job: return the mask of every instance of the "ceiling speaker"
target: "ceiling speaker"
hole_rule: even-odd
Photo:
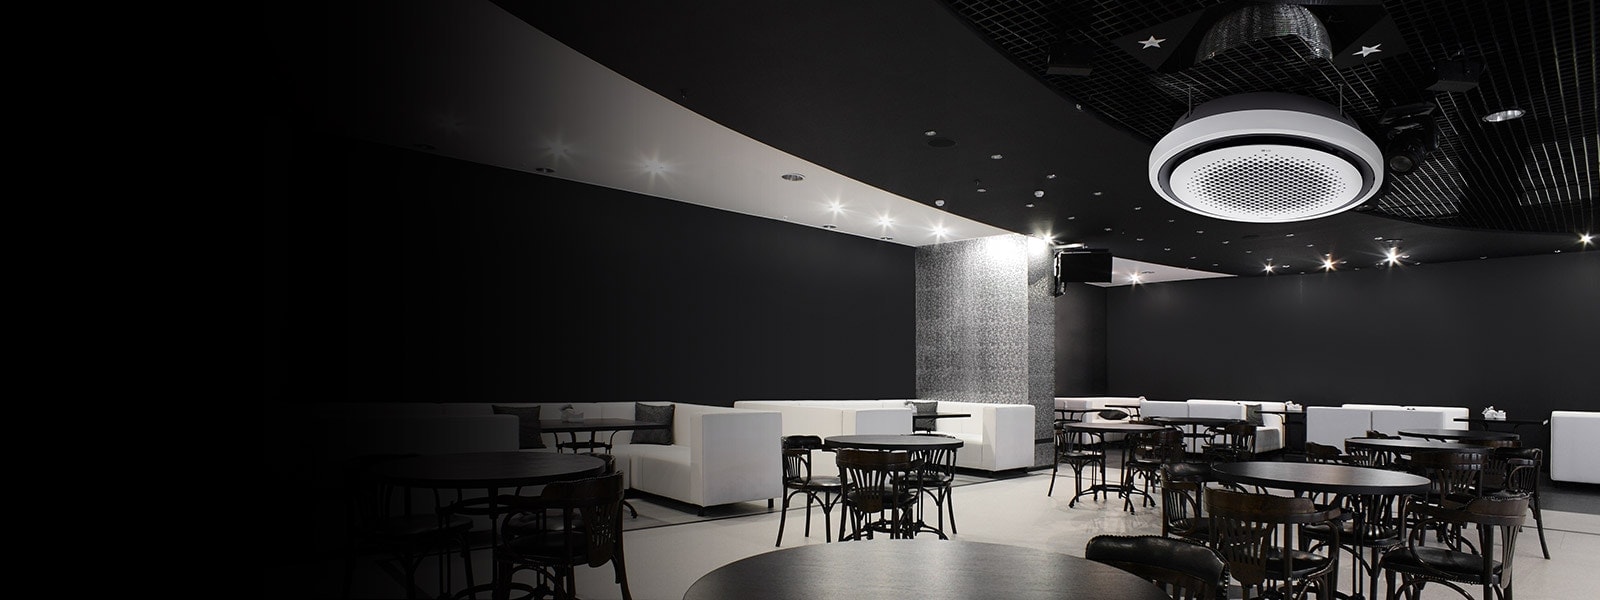
[[[1222,97],[1202,104],[1178,121],[1172,131],[1155,144],[1149,159],[1149,177],[1154,190],[1172,204],[1195,213],[1231,221],[1269,223],[1302,221],[1329,216],[1355,207],[1369,200],[1381,188],[1385,157],[1374,141],[1332,106],[1317,100],[1292,94],[1261,92]]]

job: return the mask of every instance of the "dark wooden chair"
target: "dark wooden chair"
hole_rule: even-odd
[[[954,486],[957,448],[927,448],[913,452],[913,460],[921,465],[913,485],[928,500],[932,501],[936,509],[938,529],[942,539],[948,537],[943,534],[945,514],[949,515],[950,533],[957,533],[951,492]],[[951,435],[930,432],[920,432],[915,435],[955,438]],[[924,513],[920,506],[923,498],[919,497],[919,513]],[[920,514],[919,519],[926,521]]]
[[[1482,593],[1478,600],[1509,600],[1512,596],[1512,570],[1516,541],[1528,509],[1528,496],[1524,494],[1497,494],[1474,499],[1461,507],[1448,507],[1409,498],[1404,509],[1408,521],[1418,525],[1408,531],[1403,545],[1386,553],[1381,562],[1387,585],[1387,598],[1396,598],[1402,591],[1410,598],[1420,597],[1423,588],[1430,583],[1439,583],[1470,599],[1474,597],[1463,586],[1481,586]],[[1472,538],[1469,543],[1450,545],[1428,544],[1428,533],[1439,530],[1457,530]]]
[[[1177,463],[1163,467],[1161,475],[1162,501],[1162,535],[1200,544],[1208,544],[1211,538],[1210,521],[1204,512],[1205,476],[1184,476],[1174,472],[1174,466],[1193,464],[1189,463]]]
[[[494,549],[496,565],[495,600],[506,600],[509,596],[514,574],[524,570],[537,571],[541,581],[554,585],[550,595],[563,599],[575,599],[575,566],[599,567],[611,562],[624,600],[631,600],[624,559],[622,521],[624,486],[622,473],[612,472],[598,477],[548,483],[537,497],[509,497],[507,515],[526,513],[548,521],[550,526],[542,528],[513,527],[511,518],[502,519],[499,543]],[[560,526],[556,527],[555,513],[560,513]]]
[[[1047,491],[1047,496],[1053,495],[1053,489],[1060,466],[1065,463],[1073,472],[1075,487],[1074,497],[1067,506],[1072,507],[1083,490],[1083,476],[1085,468],[1089,469],[1091,490],[1097,484],[1099,473],[1098,468],[1104,465],[1105,453],[1099,448],[1091,445],[1088,434],[1068,429],[1066,425],[1076,421],[1056,420],[1053,425],[1054,439],[1054,457],[1051,474],[1051,481]],[[1097,500],[1100,493],[1097,488],[1092,494]]]
[[[1330,464],[1355,464],[1355,458],[1341,451],[1339,447],[1307,441],[1304,445],[1304,451],[1307,462]]]
[[[1231,577],[1242,585],[1243,598],[1271,597],[1285,600],[1306,598],[1310,590],[1316,590],[1321,598],[1332,598],[1338,562],[1333,554],[1320,554],[1299,549],[1295,538],[1301,526],[1333,522],[1342,513],[1336,508],[1319,510],[1309,498],[1247,493],[1218,488],[1208,488],[1205,492],[1205,501],[1211,520],[1212,546],[1227,564]],[[1331,528],[1330,549],[1339,547],[1339,528]]]
[[[1535,521],[1543,557],[1549,560],[1550,556],[1546,543],[1539,498],[1539,481],[1541,477],[1543,452],[1541,448],[1499,447],[1488,454],[1485,468],[1483,496],[1498,493],[1520,493],[1529,495],[1529,505]]]
[[[1173,538],[1152,535],[1134,536],[1096,535],[1086,544],[1085,555],[1087,559],[1113,566],[1151,581],[1176,600],[1226,600],[1229,576],[1226,563],[1215,551],[1208,547]]]
[[[811,527],[811,509],[814,504],[820,507],[824,518],[825,541],[832,542],[831,511],[838,503],[842,488],[841,479],[836,476],[817,476],[813,474],[812,467],[813,452],[823,450],[822,438],[814,435],[792,435],[781,438],[784,492],[776,545],[780,547],[788,511],[794,497],[798,495],[805,497],[805,526],[804,535],[808,537]]]
[[[1123,465],[1123,484],[1129,492],[1125,496],[1125,502],[1131,510],[1133,496],[1137,493],[1144,495],[1141,501],[1144,505],[1156,506],[1152,491],[1159,491],[1160,473],[1164,465],[1183,461],[1185,457],[1184,433],[1176,428],[1166,428],[1161,430],[1127,436],[1133,446],[1127,462]]]
[[[886,533],[892,538],[908,538],[914,535],[916,505],[921,493],[916,484],[916,474],[922,467],[907,451],[887,451],[841,448],[836,451],[836,461],[839,468],[842,487],[841,497],[851,529],[849,534],[840,533],[839,540],[872,539],[876,533]]]
[[[1253,460],[1256,454],[1257,426],[1247,423],[1235,423],[1212,430],[1211,440],[1202,446],[1202,455],[1209,462],[1233,462]]]
[[[447,575],[440,578],[440,594],[449,588],[448,561],[451,549],[460,549],[469,586],[473,585],[469,536],[473,523],[470,519],[454,512],[439,490],[418,490],[389,483],[372,475],[370,470],[380,464],[412,456],[403,454],[358,456],[345,466],[344,479],[347,514],[347,546],[342,598],[351,598],[353,576],[359,559],[364,556],[376,556],[394,561],[401,568],[407,598],[417,598],[416,573],[429,556],[437,556],[440,571]]]

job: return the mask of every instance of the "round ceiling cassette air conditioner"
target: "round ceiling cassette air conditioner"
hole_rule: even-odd
[[[1261,223],[1293,222],[1325,217],[1356,207],[1376,195],[1382,184],[1384,158],[1376,143],[1332,106],[1317,100],[1290,94],[1263,92],[1221,97],[1196,107],[1154,146],[1148,163],[1152,187],[1165,199],[1183,209],[1224,220]]]

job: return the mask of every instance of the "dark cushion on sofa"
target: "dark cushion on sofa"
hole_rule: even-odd
[[[913,401],[907,400],[906,405],[914,409],[914,415],[932,415],[937,413],[937,401]],[[930,431],[935,429],[935,419],[930,417],[922,418],[915,416],[913,418],[913,431]]]
[[[635,420],[656,423],[664,423],[667,427],[660,429],[651,429],[637,430],[632,433],[631,444],[649,444],[672,445],[674,441],[672,427],[675,410],[675,405],[654,405],[639,403],[635,403]]]
[[[519,420],[519,447],[525,449],[532,449],[545,448],[540,420],[540,412],[541,406],[521,407],[493,405],[492,409],[495,414],[511,414],[517,416]]]
[[[1245,410],[1245,421],[1249,424],[1257,426],[1264,426],[1263,417],[1260,412],[1262,407],[1261,404],[1251,403],[1243,403]]]

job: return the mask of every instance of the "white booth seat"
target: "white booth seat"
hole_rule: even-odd
[[[1144,400],[1140,404],[1140,417],[1147,419],[1157,417],[1188,417],[1190,409],[1188,403],[1179,401]]]
[[[884,408],[878,400],[847,401],[803,400],[769,401],[741,400],[734,403],[735,408],[777,411],[781,416],[781,436],[813,435],[823,438],[839,435],[860,434],[907,434],[912,432],[912,409],[904,406]],[[815,476],[836,476],[838,471],[833,452],[817,450],[812,452],[812,469]]]
[[[1078,420],[1085,423],[1093,423],[1113,421],[1124,421],[1127,419],[1109,419],[1101,417],[1098,410],[1115,410],[1126,414],[1132,411],[1112,406],[1142,406],[1140,397],[1113,397],[1097,396],[1093,397],[1055,397],[1054,402],[1056,408],[1077,411],[1095,411],[1082,413],[1055,413],[1052,417],[1057,419],[1064,418]],[[1104,435],[1104,441],[1118,441],[1124,439],[1125,434],[1109,433]]]
[[[1363,437],[1372,427],[1372,409],[1353,406],[1327,407],[1321,406],[1309,406],[1305,408],[1306,424],[1306,441],[1335,447],[1344,450],[1346,438]]]
[[[975,470],[996,471],[1033,467],[1034,427],[1034,406],[1025,404],[999,404],[937,400],[937,411],[944,413],[967,413],[971,417],[934,420],[934,431],[963,439],[964,445],[957,451],[956,466]],[[870,400],[743,400],[735,402],[735,406],[783,412],[785,435],[798,434],[818,435],[911,433],[913,410],[906,399]],[[826,431],[790,429],[787,415],[805,408],[820,408],[839,411],[840,427]],[[813,455],[813,471],[827,474],[826,460]],[[812,421],[818,417],[804,416],[795,421],[824,425],[826,420]],[[926,399],[913,399],[920,402],[931,401]]]
[[[1448,413],[1441,408],[1424,408],[1375,408],[1371,410],[1371,429],[1390,435],[1396,435],[1400,430],[1415,429],[1439,429],[1454,428]]]
[[[1260,411],[1281,412],[1286,408],[1285,402],[1239,400],[1188,399],[1189,416],[1247,419],[1249,405],[1256,405]],[[1283,415],[1275,414],[1260,414],[1261,422],[1257,427],[1256,440],[1256,452],[1262,453],[1280,450],[1286,447],[1287,433],[1286,422]]]
[[[613,442],[611,452],[628,488],[702,507],[775,498],[781,494],[781,450],[777,441],[781,434],[782,417],[778,412],[669,402],[642,401],[637,404],[673,405],[673,444],[632,444],[632,431],[598,432],[596,440]],[[586,419],[599,418],[634,419],[636,401],[585,403],[535,403],[493,402],[441,403],[441,412],[470,415],[493,415],[493,406],[540,407],[541,420],[560,420],[562,408],[569,405]],[[555,452],[556,434],[543,433],[545,448],[531,451]],[[587,439],[587,434],[579,433],[579,439]]]
[[[1600,412],[1586,411],[1551,411],[1549,420],[1551,432],[1549,464],[1551,480],[1595,484],[1600,482],[1600,458],[1596,458],[1595,445],[1600,438]]]

